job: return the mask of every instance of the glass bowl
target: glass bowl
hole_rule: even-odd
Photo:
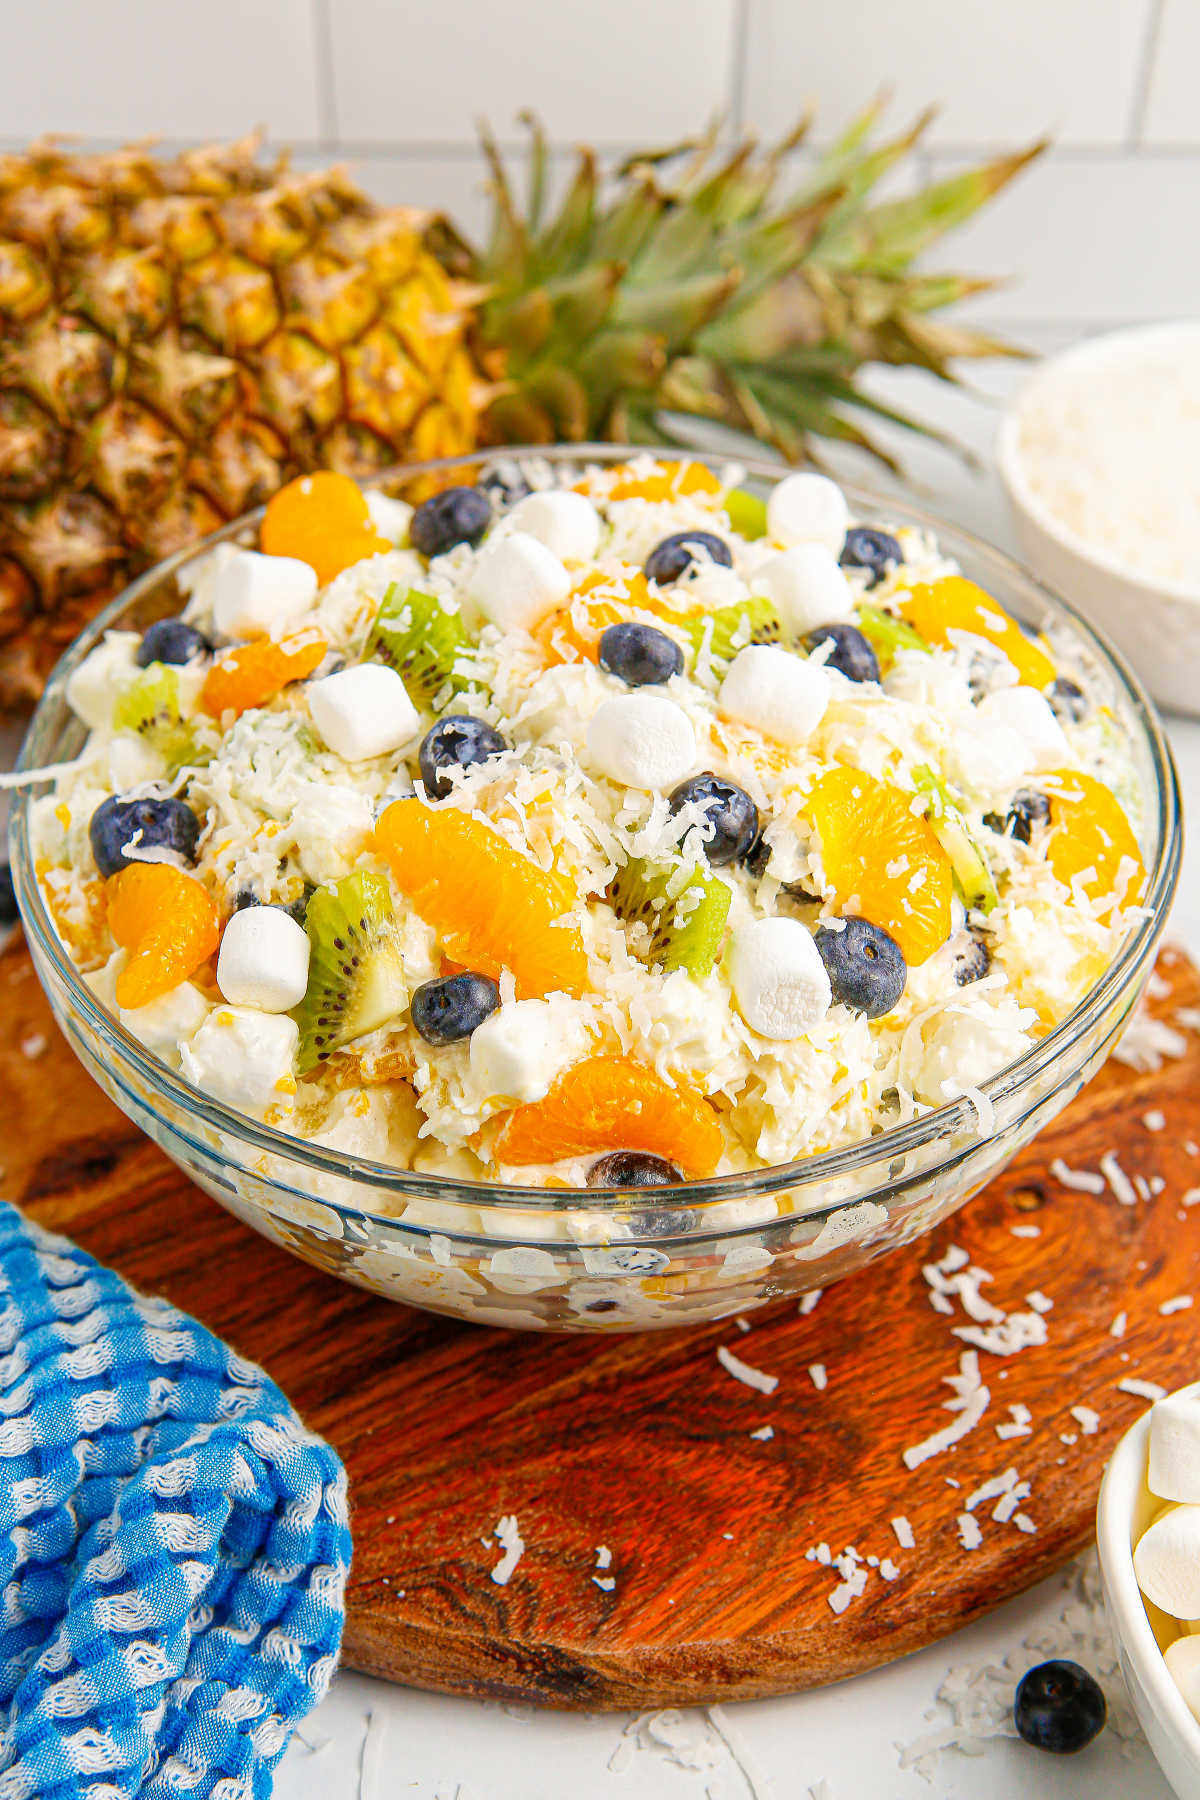
[[[11,831],[16,889],[32,957],[57,1021],[82,1063],[111,1099],[214,1199],[264,1235],[312,1264],[376,1293],[429,1310],[499,1327],[604,1332],[673,1327],[738,1314],[824,1286],[928,1232],[980,1189],[1068,1103],[1103,1061],[1141,994],[1176,886],[1181,850],[1179,797],[1171,756],[1147,696],[1118,654],[1075,613],[996,550],[928,515],[850,487],[851,506],[859,519],[910,523],[936,532],[944,551],[1027,625],[1073,632],[1085,661],[1129,727],[1145,803],[1146,911],[1095,988],[1056,1029],[983,1087],[983,1108],[964,1098],[858,1144],[787,1165],[637,1195],[492,1185],[399,1170],[289,1137],[208,1098],[154,1057],[106,1011],[77,974],[43,904],[31,864],[27,792],[17,797]],[[127,589],[81,634],[58,665],[35,715],[22,752],[21,768],[38,768],[76,756],[86,733],[64,701],[65,680],[110,627],[138,628],[180,608],[176,574],[215,542],[251,533],[259,514],[252,514],[152,570]],[[375,480],[393,494],[479,463],[469,456],[392,471]],[[581,446],[546,452],[496,451],[487,460],[543,456],[553,462],[626,460],[629,447]],[[778,464],[748,464],[743,485],[764,493],[782,474]]]

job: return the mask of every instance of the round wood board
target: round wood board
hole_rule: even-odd
[[[146,1289],[167,1295],[269,1369],[311,1425],[333,1441],[349,1468],[355,1547],[343,1660],[351,1667],[419,1687],[588,1709],[694,1703],[776,1693],[838,1680],[925,1646],[1053,1571],[1089,1539],[1098,1480],[1113,1443],[1147,1402],[1117,1385],[1130,1378],[1173,1387],[1196,1377],[1200,1291],[1200,1208],[1182,1203],[1200,1176],[1200,1037],[1187,1033],[1185,1056],[1143,1074],[1112,1062],[1007,1173],[934,1235],[830,1289],[806,1317],[791,1304],[707,1329],[605,1338],[504,1334],[391,1305],[308,1268],[247,1230],[198,1191],[95,1089],[58,1035],[19,942],[0,961],[6,1030],[0,1052],[0,1192]],[[992,1276],[982,1292],[1006,1313],[1028,1311],[1027,1293],[1049,1297],[1047,1342],[1010,1357],[978,1352],[990,1401],[980,1423],[953,1448],[908,1472],[902,1453],[960,1416],[945,1409],[970,1323],[956,1298],[949,1316],[934,1310],[922,1268],[954,1246]],[[1107,1150],[1151,1198],[1122,1206],[1112,1194],[1069,1191],[1049,1172],[1054,1159],[1093,1172]],[[958,1520],[973,1489],[1012,1468],[1029,1490],[1008,1522],[994,1520],[995,1499],[975,1506],[980,1546],[964,1549]],[[1165,1019],[1200,1003],[1200,976],[1181,954],[1165,951],[1153,1011]],[[866,1585],[839,1616],[829,1604],[841,1576],[807,1554],[821,1544],[861,1555]],[[495,1583],[497,1522],[514,1515],[526,1550],[506,1586]],[[779,1382],[768,1396],[731,1377],[715,1355],[720,1345]],[[999,1439],[1013,1407],[1029,1409],[1030,1435]],[[902,1549],[891,1521],[908,1519],[916,1546]],[[1099,1416],[1090,1433],[1069,1410],[1079,1404]],[[1196,1292],[1196,1310],[1161,1308]],[[893,1560],[890,1582],[865,1559]]]

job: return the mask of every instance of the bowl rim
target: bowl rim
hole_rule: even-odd
[[[1103,1477],[1097,1503],[1096,1528],[1097,1550],[1115,1636],[1137,1669],[1161,1723],[1170,1729],[1200,1772],[1200,1722],[1195,1718],[1167,1669],[1165,1655],[1153,1631],[1134,1572],[1131,1532],[1134,1499],[1147,1474],[1152,1409],[1148,1409],[1124,1434],[1113,1451]]]
[[[32,786],[16,789],[10,824],[16,894],[25,929],[67,989],[72,1008],[135,1069],[140,1079],[182,1113],[254,1150],[319,1174],[375,1189],[474,1203],[487,1209],[607,1211],[629,1206],[629,1191],[615,1188],[551,1189],[404,1169],[337,1151],[260,1122],[195,1088],[142,1045],[96,997],[75,968],[48,915],[33,868],[27,825]],[[1141,732],[1154,777],[1146,810],[1157,808],[1158,857],[1142,904],[1145,912],[1097,983],[1057,1027],[979,1089],[993,1106],[1026,1087],[1106,1013],[1146,969],[1161,934],[1178,879],[1182,853],[1181,802],[1172,754],[1148,693],[1117,648],[1076,610],[1017,561],[958,525],[867,487],[842,481],[843,490],[860,517],[896,517],[936,535],[950,533],[999,576],[1031,587],[1052,610],[1065,615],[1086,651],[1107,669]],[[971,1130],[983,1142],[979,1111],[971,1097],[962,1096],[899,1126],[820,1155],[655,1190],[656,1210],[686,1212],[694,1207],[767,1196],[799,1186],[838,1181],[946,1138],[948,1161],[961,1154],[961,1133]],[[734,466],[746,477],[774,484],[790,471],[783,463],[694,450],[670,452],[665,447],[582,443],[554,446],[501,446],[452,457],[390,467],[360,480],[369,489],[506,461],[617,462],[648,454],[677,454],[722,471]],[[41,723],[65,700],[63,690],[71,672],[131,606],[197,558],[257,523],[266,509],[261,505],[153,566],[119,593],[69,645],[52,672],[20,749],[18,773],[33,771],[32,749]],[[865,1192],[804,1211],[817,1222],[870,1196]],[[343,1207],[381,1225],[395,1224],[395,1217],[358,1205]]]
[[[996,436],[995,456],[998,473],[1014,509],[1024,512],[1040,530],[1081,563],[1128,584],[1145,596],[1200,608],[1200,588],[1152,578],[1105,549],[1092,544],[1049,510],[1028,483],[1018,441],[1019,424],[1023,409],[1041,385],[1063,369],[1119,361],[1121,352],[1147,342],[1161,342],[1175,336],[1200,337],[1200,320],[1170,320],[1137,325],[1087,337],[1041,360],[1006,405]]]

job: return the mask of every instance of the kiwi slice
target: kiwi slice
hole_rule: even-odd
[[[442,691],[463,692],[475,684],[455,671],[456,661],[473,644],[459,614],[445,608],[439,599],[411,588],[403,591],[397,582],[387,589],[364,649],[364,660],[376,660],[394,668],[401,676],[411,697],[429,707]]]
[[[318,887],[308,900],[304,923],[311,946],[307,993],[291,1013],[300,1031],[298,1070],[303,1075],[340,1046],[375,1029],[406,1010],[409,998],[388,882],[382,875],[361,870],[331,885]]]
[[[618,873],[608,889],[608,899],[625,923],[642,922],[649,928],[651,939],[647,962],[665,972],[681,968],[699,979],[709,973],[717,960],[731,901],[731,891],[719,878],[700,869],[678,863],[631,859]]]
[[[955,886],[966,908],[990,912],[998,903],[998,891],[986,856],[962,813],[952,800],[945,784],[928,766],[922,765],[913,772],[918,791],[926,797],[926,820],[951,862]]]
[[[903,618],[868,604],[862,604],[857,609],[858,626],[875,651],[882,672],[887,673],[899,648],[911,648],[928,652],[930,647],[927,641]]]
[[[714,661],[729,662],[746,643],[777,643],[784,637],[783,622],[773,602],[765,596],[751,596],[745,600],[709,613],[693,615],[677,622],[691,640],[695,652],[699,653],[710,622],[709,654]]]
[[[726,499],[725,508],[731,527],[744,538],[750,540],[762,538],[767,533],[767,508],[766,501],[744,489],[731,490]]]
[[[164,758],[171,774],[184,764],[196,760],[197,751],[192,731],[182,716],[178,668],[156,661],[147,665],[116,699],[112,716],[112,729],[134,731],[145,738]]]

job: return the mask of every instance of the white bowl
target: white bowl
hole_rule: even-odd
[[[1191,589],[1145,576],[1096,547],[1058,520],[1029,486],[1018,448],[1018,420],[1023,406],[1043,382],[1066,367],[1094,371],[1100,379],[1106,367],[1127,360],[1142,347],[1160,350],[1175,340],[1195,349],[1200,339],[1200,322],[1191,321],[1139,327],[1091,338],[1044,362],[1016,396],[1003,419],[997,442],[997,466],[1012,512],[1015,532],[1025,560],[1046,584],[1061,593],[1120,648],[1156,700],[1165,707],[1200,717],[1200,586]]]
[[[1100,1491],[1097,1516],[1097,1542],[1106,1606],[1126,1683],[1141,1726],[1161,1769],[1180,1800],[1196,1800],[1200,1793],[1200,1722],[1192,1714],[1167,1669],[1163,1652],[1183,1632],[1178,1623],[1145,1601],[1134,1577],[1132,1550],[1162,1503],[1147,1487],[1150,1417],[1148,1412],[1122,1438],[1110,1461]]]

